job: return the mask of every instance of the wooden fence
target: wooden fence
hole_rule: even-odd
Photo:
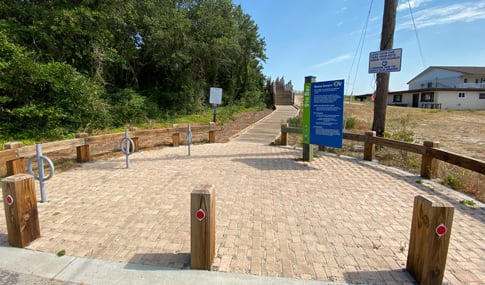
[[[363,142],[364,144],[364,160],[371,161],[375,159],[375,146],[378,145],[406,151],[422,155],[421,168],[421,176],[428,179],[436,178],[438,169],[438,161],[443,161],[481,174],[485,174],[485,162],[483,161],[448,151],[440,149],[438,142],[425,141],[423,145],[413,144],[385,138],[377,137],[375,132],[367,132],[363,134],[352,133],[344,131],[343,138],[347,140]],[[288,133],[302,134],[301,128],[290,127],[286,124],[281,126],[281,145],[287,145],[288,141]]]
[[[114,150],[119,150],[120,142],[125,136],[125,133],[119,133],[103,135],[91,136],[85,133],[76,134],[76,138],[59,141],[44,143],[42,145],[42,150],[44,154],[49,153],[53,153],[76,148],[76,158],[77,162],[81,163],[90,161],[92,157],[91,150],[95,147],[103,149],[102,152],[110,152]],[[4,144],[4,150],[0,151],[0,165],[6,165],[6,176],[9,176],[26,172],[26,160],[36,154],[36,145],[23,146],[18,141]],[[146,148],[159,145],[160,137],[165,136],[171,136],[172,146],[179,146],[180,134],[185,135],[187,131],[187,126],[180,127],[175,124],[173,128],[157,129],[148,129],[138,130],[132,127],[129,132],[130,138],[135,142],[135,151],[139,150],[141,145]],[[215,143],[216,139],[215,132],[221,130],[221,127],[211,124],[191,127],[192,133],[197,134],[208,132],[208,143]],[[201,139],[205,137],[199,135]],[[108,147],[101,148],[103,145]]]

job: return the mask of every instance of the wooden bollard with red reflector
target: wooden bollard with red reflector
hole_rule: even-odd
[[[26,174],[19,174],[7,177],[2,182],[3,197],[6,220],[9,244],[14,247],[18,247],[23,248],[29,245],[31,242],[40,237],[40,230],[36,197],[35,194],[34,178],[30,175]]]
[[[416,280],[420,284],[442,284],[446,263],[450,239],[454,210],[450,204],[434,202],[420,195],[415,197],[408,255],[406,269]]]
[[[211,270],[215,254],[215,189],[214,185],[206,185],[193,190],[191,194],[191,205],[190,209],[191,229],[191,269]]]

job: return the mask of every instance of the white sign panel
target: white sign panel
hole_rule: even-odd
[[[221,104],[222,102],[222,88],[218,88],[212,87],[210,89],[210,104]]]
[[[401,70],[401,62],[402,48],[397,49],[387,50],[372,52],[369,55],[369,73],[380,73],[393,72],[397,72]]]

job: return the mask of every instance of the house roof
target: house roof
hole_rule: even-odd
[[[429,71],[435,69],[439,69],[458,72],[463,74],[470,75],[484,75],[485,77],[485,67],[462,66],[431,66],[427,68],[427,69],[420,73],[409,81],[407,83],[408,85],[412,81]]]

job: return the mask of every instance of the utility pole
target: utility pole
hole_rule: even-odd
[[[376,135],[382,137],[384,134],[386,118],[387,105],[387,101],[389,85],[390,73],[377,73],[376,82],[376,95],[374,103],[374,114],[372,130],[376,131]],[[398,0],[385,0],[381,37],[380,50],[388,50],[393,48],[393,42],[396,19],[396,15]]]

